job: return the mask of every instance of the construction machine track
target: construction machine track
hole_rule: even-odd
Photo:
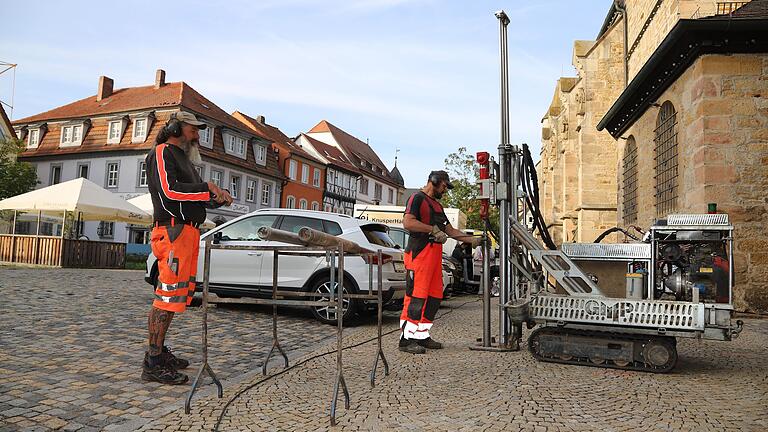
[[[677,361],[676,341],[674,337],[639,335],[616,332],[583,330],[564,327],[552,327],[540,326],[531,333],[528,340],[529,350],[538,361],[648,372],[659,373],[666,373],[673,369]]]

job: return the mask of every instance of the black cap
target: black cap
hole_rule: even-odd
[[[448,189],[453,189],[454,186],[451,184],[448,173],[443,170],[437,170],[431,172],[428,180],[434,183],[438,183],[442,181],[446,182]]]

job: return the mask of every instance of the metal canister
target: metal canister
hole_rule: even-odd
[[[626,299],[643,300],[643,294],[645,274],[639,270],[638,272],[628,273],[626,275]]]

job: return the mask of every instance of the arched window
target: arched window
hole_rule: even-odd
[[[299,204],[300,207],[298,208],[305,210],[307,209],[307,200],[305,199],[300,199]]]
[[[637,146],[634,137],[630,136],[627,140],[623,160],[623,221],[626,226],[637,223],[637,191],[638,179],[637,156]]]
[[[286,201],[286,208],[292,209],[295,208],[295,197],[291,196],[287,196]]]
[[[317,211],[319,210],[319,203],[317,201],[313,201],[311,205],[312,210]],[[314,171],[317,172],[317,170]]]
[[[655,132],[655,191],[656,213],[658,217],[663,217],[677,210],[678,184],[678,149],[676,111],[671,102],[667,101],[662,104],[658,115]]]

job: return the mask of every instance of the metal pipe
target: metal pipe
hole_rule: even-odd
[[[623,46],[623,55],[624,77],[624,87],[626,88],[628,84],[628,23],[626,6],[624,0],[614,0],[614,6],[618,12],[622,15],[624,39]]]
[[[499,277],[500,275],[500,295],[499,300],[500,306],[504,305],[508,299],[510,283],[509,278],[509,193],[510,179],[508,171],[509,161],[508,147],[509,143],[508,126],[508,111],[507,26],[510,21],[503,9],[495,14],[499,21],[500,57],[501,118],[500,120],[501,142],[499,146],[500,173],[500,181],[505,193],[501,194],[499,203],[500,213],[500,222],[499,227],[500,231],[499,242],[501,243]],[[508,333],[507,314],[505,308],[499,307],[499,346],[507,346]]]
[[[482,278],[483,290],[483,347],[491,347],[491,324],[490,320],[491,314],[491,287],[490,264],[490,241],[487,228],[484,231],[484,239],[482,244],[483,256],[483,280]]]

